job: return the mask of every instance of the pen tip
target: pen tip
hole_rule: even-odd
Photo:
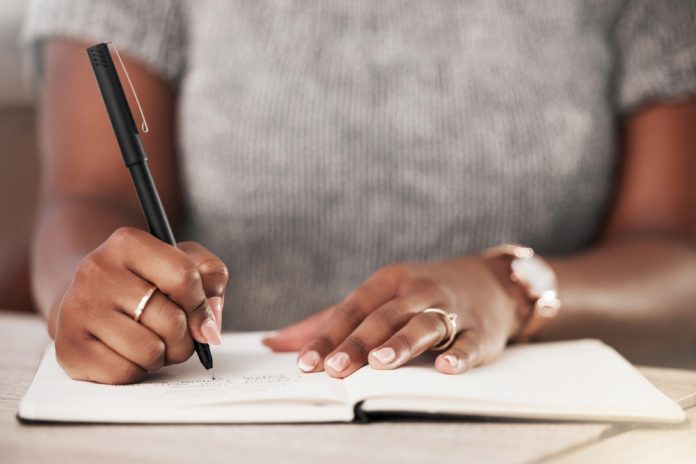
[[[211,378],[211,380],[215,380],[214,372],[212,368],[207,370],[209,371],[208,372]]]

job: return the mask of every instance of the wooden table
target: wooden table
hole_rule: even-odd
[[[0,463],[87,463],[92,464],[123,463],[198,463],[243,461],[247,463],[266,462],[301,463],[326,462],[337,464],[348,462],[449,463],[466,462],[507,463],[540,462],[576,463],[619,462],[642,463],[696,463],[696,371],[641,367],[642,372],[659,388],[689,411],[689,424],[666,427],[637,427],[596,424],[490,421],[447,421],[421,420],[359,424],[287,425],[202,425],[180,426],[98,425],[22,425],[15,418],[19,400],[29,385],[48,338],[39,318],[0,311]]]

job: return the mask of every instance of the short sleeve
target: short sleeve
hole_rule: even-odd
[[[619,65],[617,76],[618,105],[621,113],[626,114],[646,104],[656,101],[667,101],[683,98],[696,94],[696,0],[627,0],[616,22],[615,35]]]
[[[183,70],[185,58],[185,38],[184,21],[181,4],[174,0],[31,0],[21,34],[21,40],[25,54],[25,67],[28,74],[37,80],[41,78],[42,44],[49,38],[68,38],[93,43],[112,41],[121,53],[139,61],[153,72],[170,81],[177,81]]]

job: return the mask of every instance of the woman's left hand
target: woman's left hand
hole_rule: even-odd
[[[264,344],[275,351],[298,351],[298,367],[305,372],[325,371],[333,377],[344,378],[368,363],[375,369],[393,369],[444,341],[448,334],[448,324],[443,316],[434,312],[422,313],[425,309],[433,307],[457,314],[457,335],[452,345],[436,357],[434,365],[438,371],[449,374],[457,374],[492,359],[502,352],[509,338],[518,330],[519,322],[515,303],[492,270],[481,257],[468,257],[445,262],[390,265],[379,270],[341,302],[298,323],[284,328],[271,337],[264,339]]]

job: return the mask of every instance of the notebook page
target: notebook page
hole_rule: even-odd
[[[416,411],[515,417],[592,420],[667,422],[681,422],[686,417],[680,407],[654,387],[629,363],[611,348],[596,340],[573,341],[522,345],[509,348],[494,362],[460,375],[448,375],[435,372],[431,362],[419,360],[409,365],[392,371],[363,368],[346,380],[346,389],[353,402],[365,399],[364,410]]]
[[[305,403],[310,404],[345,403],[346,398],[344,388],[340,380],[334,379],[323,373],[310,375],[301,373],[296,366],[296,353],[274,354],[260,343],[262,333],[223,334],[223,343],[213,348],[215,380],[211,380],[195,355],[185,363],[166,367],[156,373],[151,374],[141,383],[130,385],[103,385],[69,379],[57,362],[53,345],[48,348],[31,385],[20,406],[20,417],[33,418],[45,416],[48,411],[55,420],[56,415],[65,420],[70,420],[70,416],[89,411],[88,417],[104,415],[112,420],[120,414],[136,422],[140,416],[157,417],[157,411],[170,411],[174,409],[249,403]]]

